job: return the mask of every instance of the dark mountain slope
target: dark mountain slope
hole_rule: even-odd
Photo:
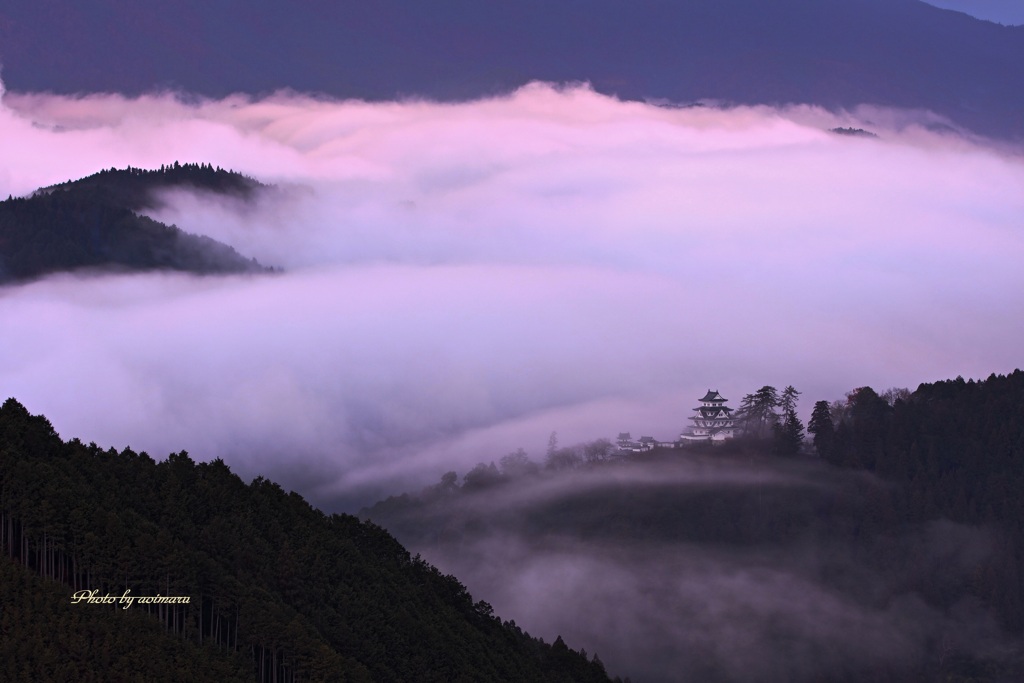
[[[268,270],[254,260],[244,258],[229,246],[207,237],[194,235],[137,214],[140,210],[157,207],[159,190],[178,188],[248,199],[264,186],[247,177],[205,165],[177,164],[154,171],[132,169],[103,171],[83,179],[45,188],[26,198],[10,198],[0,203],[0,284],[22,281],[57,272],[91,269],[135,271],[174,270],[205,274],[264,272]]]
[[[160,208],[159,193],[164,190],[177,189],[215,194],[245,200],[253,199],[260,191],[269,187],[245,175],[204,164],[175,163],[156,170],[148,170],[136,168],[102,170],[90,176],[41,189],[36,194],[54,194],[61,192],[71,196],[84,196],[134,211]]]
[[[218,97],[234,92],[262,93],[282,88],[322,92],[333,96],[384,99],[408,94],[455,100],[508,90],[531,80],[589,81],[600,91],[628,98],[665,98],[679,103],[708,98],[738,103],[811,103],[848,108],[863,103],[933,110],[980,134],[1024,139],[1024,29],[1005,27],[912,0],[585,0],[496,2],[380,0],[371,3],[314,1],[286,7],[265,1],[208,3],[188,0],[136,9],[114,0],[40,0],[0,10],[0,48],[7,85],[14,90],[143,92],[164,86]]]
[[[178,672],[178,680],[224,680],[242,660],[259,681],[608,681],[602,666],[568,649],[560,639],[549,645],[496,618],[485,602],[475,602],[460,582],[411,555],[382,529],[347,515],[326,515],[262,477],[246,485],[219,460],[198,465],[183,451],[157,464],[146,453],[103,451],[94,445],[62,441],[49,423],[11,399],[0,408],[0,572],[12,578],[0,587],[2,648],[15,658],[0,658],[0,666],[24,680],[142,680],[153,667]],[[182,596],[190,602],[171,605],[72,604],[72,596],[80,590],[96,590],[100,596]],[[135,667],[124,650],[109,644],[108,634],[119,632],[145,611],[160,628],[139,631],[131,643],[148,661]],[[75,652],[81,640],[104,645],[106,653],[72,661],[71,677],[57,678],[47,666]],[[28,603],[52,618],[52,632],[40,633],[38,619],[14,619]],[[188,670],[176,658],[198,649],[216,651]],[[41,595],[25,595],[43,585],[8,566],[17,563],[49,580]],[[65,597],[55,602],[55,585]]]
[[[187,640],[167,637],[164,626],[142,610],[97,609],[71,604],[67,589],[58,583],[44,579],[25,567],[10,560],[5,554],[0,560],[0,668],[0,680],[13,681],[104,683],[111,681],[145,680],[149,683],[176,683],[183,680],[240,683],[252,680],[250,663],[240,654],[200,646]]]

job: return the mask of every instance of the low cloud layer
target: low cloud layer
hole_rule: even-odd
[[[195,161],[236,169],[278,187],[252,206],[175,194],[154,217],[227,242],[248,256],[287,269],[283,275],[259,278],[199,278],[177,275],[57,277],[0,291],[0,391],[49,416],[61,435],[162,454],[185,448],[200,460],[221,456],[245,477],[265,473],[323,504],[344,510],[515,449],[542,450],[554,429],[568,442],[630,431],[671,439],[684,427],[695,399],[711,386],[733,401],[767,383],[804,390],[804,408],[866,383],[880,389],[957,376],[981,377],[1019,367],[1024,325],[1024,233],[1024,163],[1019,154],[948,133],[930,132],[928,116],[870,109],[837,115],[810,108],[675,109],[614,100],[581,87],[533,85],[504,97],[460,104],[334,102],[287,94],[263,100],[184,101],[175,97],[5,95],[0,108],[0,193],[16,195],[105,168]],[[834,135],[836,125],[871,128],[878,139]]]
[[[502,617],[550,640],[557,636],[599,655],[613,673],[644,681],[798,682],[824,680],[930,680],[956,657],[1012,661],[1012,640],[966,587],[999,564],[997,532],[939,521],[921,525],[885,526],[874,512],[889,494],[885,485],[867,473],[835,470],[818,463],[690,453],[684,458],[609,463],[587,469],[514,479],[485,488],[435,489],[381,503],[364,514],[394,531],[407,548],[461,579],[475,596],[483,596]]]
[[[836,548],[781,548],[773,552],[716,550],[693,545],[607,544],[553,538],[539,542],[514,536],[497,535],[487,540],[449,548],[412,544],[412,548],[445,571],[460,577],[475,595],[485,595],[496,613],[545,638],[561,635],[567,642],[597,653],[613,673],[645,681],[809,681],[848,676],[854,681],[873,668],[908,673],[937,655],[929,650],[943,641],[950,650],[985,654],[1006,646],[1007,637],[976,601],[965,600],[944,614],[912,592],[900,593],[887,584],[904,578],[881,575],[854,564]],[[857,588],[846,593],[822,581],[822,575],[839,566],[857,575]],[[884,594],[877,603],[865,600],[855,592]]]

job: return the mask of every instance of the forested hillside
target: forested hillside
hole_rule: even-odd
[[[814,439],[820,455],[835,466],[871,471],[899,485],[902,493],[896,508],[882,512],[912,521],[940,518],[976,525],[988,525],[998,528],[1005,539],[1000,565],[978,580],[988,603],[998,610],[1005,624],[1019,634],[1024,628],[1024,480],[1024,372],[1019,369],[1005,376],[994,374],[984,381],[957,379],[924,384],[907,397],[890,404],[868,386],[850,392],[844,409],[833,421],[830,416]]]
[[[252,199],[267,186],[248,176],[208,164],[180,163],[176,162],[153,170],[129,167],[125,169],[106,169],[89,176],[40,189],[36,195],[52,194],[60,192],[93,197],[106,203],[123,207],[135,211],[160,207],[160,191],[171,189],[180,189],[217,194],[244,200]]]
[[[130,271],[177,270],[203,274],[261,272],[269,270],[252,259],[246,259],[229,246],[207,237],[187,233],[174,226],[168,226],[136,213],[159,205],[159,191],[175,188],[243,199],[251,198],[263,186],[251,178],[204,164],[176,164],[151,171],[133,168],[106,170],[85,178],[41,189],[29,197],[8,199],[0,203],[0,284],[22,281],[57,272],[93,269]]]
[[[105,450],[73,440],[64,443],[44,417],[33,415],[11,398],[0,409],[0,633],[0,679],[44,681],[91,680],[436,681],[607,681],[603,666],[569,649],[560,638],[550,645],[495,617],[489,604],[473,599],[462,584],[409,553],[385,530],[347,515],[324,515],[299,497],[260,477],[247,486],[221,460],[198,464],[182,451],[158,463],[143,452]],[[188,603],[124,605],[119,599],[127,594],[136,597],[188,597]],[[93,604],[73,599],[81,590],[119,598],[117,604]]]
[[[478,466],[461,476],[449,471],[437,485],[382,501],[360,513],[392,531],[404,544],[459,575],[473,590],[486,590],[500,610],[520,609],[519,621],[554,629],[567,622],[587,624],[572,636],[600,650],[608,663],[650,681],[694,680],[715,681],[1017,681],[1024,675],[1024,602],[1024,372],[978,382],[959,379],[879,394],[867,387],[851,391],[844,401],[818,403],[810,427],[821,458],[810,449],[779,449],[780,428],[726,442],[616,455],[606,440],[565,448],[551,447],[544,463],[534,463],[521,451]],[[587,606],[597,596],[619,596],[613,619]],[[516,594],[528,589],[543,597],[525,606]],[[573,583],[549,582],[572,566]],[[678,624],[678,628],[646,629],[647,623]],[[646,634],[645,638],[622,639],[630,631]],[[730,643],[742,631],[742,647]]]

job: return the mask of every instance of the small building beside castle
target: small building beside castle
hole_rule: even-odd
[[[717,390],[713,391],[709,389],[704,397],[699,399],[700,405],[692,410],[696,413],[688,418],[694,424],[680,435],[680,442],[708,441],[717,442],[733,438],[738,428],[738,420],[732,415],[733,409],[725,405],[727,401]]]
[[[629,432],[620,433],[616,441],[619,451],[643,452],[652,450],[656,447],[672,446],[675,444],[664,444],[659,442],[651,436],[641,436],[638,440],[634,440]]]

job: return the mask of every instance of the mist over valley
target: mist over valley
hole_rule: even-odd
[[[1013,152],[902,124],[894,113],[864,111],[873,124],[811,108],[670,109],[615,100],[587,90],[538,84],[504,97],[459,104],[366,104],[282,98],[184,103],[172,98],[6,96],[0,122],[15,145],[4,158],[1,192],[18,195],[103,168],[149,167],[204,158],[279,188],[251,205],[173,190],[149,217],[220,241],[285,273],[269,278],[200,278],[166,273],[79,278],[67,274],[2,290],[0,308],[8,325],[1,370],[6,391],[79,438],[161,453],[179,449],[226,460],[244,476],[270,475],[330,509],[353,509],[520,446],[536,454],[554,429],[569,443],[628,430],[667,439],[683,428],[692,400],[713,385],[731,399],[767,382],[797,385],[809,396],[835,399],[856,385],[911,386],[941,376],[979,377],[1015,368],[1022,331],[1019,216],[1024,208],[1024,170]],[[881,137],[867,140],[828,132],[836,126],[869,128]]]
[[[47,634],[70,653],[85,632],[106,648],[86,647],[65,666],[142,676],[127,653],[93,663],[95,652],[172,651],[147,677],[326,680],[778,681],[1015,681],[1024,677],[1024,510],[1021,506],[1024,204],[1019,26],[1000,26],[910,0],[601,4],[414,6],[400,1],[277,9],[186,4],[136,11],[97,0],[90,11],[60,1],[0,10],[0,54],[10,91],[0,86],[0,246],[0,400],[0,494],[0,631],[13,634],[1,673],[53,670],[21,645]],[[798,405],[721,444],[672,448],[707,392],[738,408],[757,390],[789,386],[802,391]],[[195,596],[196,607],[135,622],[80,611],[61,590],[129,585]],[[660,447],[620,451],[613,437],[626,431]]]
[[[812,459],[773,458],[766,445],[748,442],[743,446],[700,447],[635,454],[611,453],[558,471],[541,462],[526,471],[512,454],[486,479],[482,466],[419,491],[391,497],[363,510],[360,515],[390,529],[407,548],[463,580],[474,594],[485,595],[496,611],[532,631],[554,633],[597,652],[610,671],[640,681],[778,681],[931,679],[958,671],[951,663],[959,657],[962,671],[989,668],[1000,681],[1018,667],[1015,641],[976,591],[976,577],[993,571],[1008,551],[999,528],[919,517],[899,483],[859,471],[841,470]]]

